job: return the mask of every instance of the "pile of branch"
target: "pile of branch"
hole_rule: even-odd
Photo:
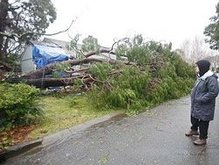
[[[63,77],[58,78],[48,77],[45,75],[52,75],[52,74],[56,69],[56,67],[57,63],[47,65],[45,68],[36,70],[26,74],[21,77],[22,81],[30,85],[32,85],[38,88],[42,88],[44,89],[49,87],[72,86],[76,81],[80,80],[83,85],[84,83],[84,87],[87,88],[97,81],[89,72],[89,64],[96,63],[100,63],[107,62],[111,64],[120,63],[122,63],[128,65],[134,65],[133,63],[127,62],[123,62],[110,59],[111,60],[92,58],[88,58],[91,56],[96,54],[97,52],[91,52],[87,54],[86,54],[84,58],[85,59],[75,60],[70,60],[61,62],[58,64],[67,64],[71,66],[71,68],[74,68],[74,66],[82,66],[88,63],[87,67],[83,67],[77,70],[73,69],[67,70],[65,70],[65,76]],[[107,50],[103,49],[98,52],[98,53],[109,53],[114,54],[111,50]]]

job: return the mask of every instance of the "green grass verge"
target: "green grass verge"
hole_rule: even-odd
[[[41,121],[31,133],[27,138],[34,139],[53,133],[63,129],[65,129],[85,122],[108,114],[116,111],[114,110],[95,110],[89,103],[86,97],[84,96],[77,96],[69,95],[67,96],[56,97],[54,96],[44,96],[40,98],[40,104],[42,105],[44,113],[44,117],[41,120]]]

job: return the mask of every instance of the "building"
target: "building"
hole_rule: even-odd
[[[69,59],[70,58],[75,58],[75,52],[67,50],[68,42],[57,40],[52,39],[48,38],[44,38],[43,41],[30,41],[27,45],[22,55],[21,62],[21,69],[23,73],[27,73],[44,67],[47,65],[52,63],[64,61]]]

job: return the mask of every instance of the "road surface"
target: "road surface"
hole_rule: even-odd
[[[6,165],[219,165],[219,98],[217,101],[215,118],[214,122],[210,122],[209,134],[209,138],[206,146],[195,146],[193,143],[194,138],[184,136],[185,132],[190,129],[190,97],[185,97],[181,99],[170,101],[136,116],[115,119],[107,122],[95,125],[78,133],[68,137],[68,138],[48,146],[42,147],[10,159],[3,163]]]

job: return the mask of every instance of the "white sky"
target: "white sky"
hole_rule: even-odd
[[[70,33],[72,37],[78,33],[83,35],[80,37],[84,38],[90,35],[97,37],[100,45],[107,46],[111,46],[114,39],[120,39],[124,37],[131,37],[135,34],[142,34],[146,40],[152,40],[166,42],[172,42],[174,48],[179,48],[185,39],[194,39],[195,36],[203,36],[204,28],[210,23],[209,18],[215,15],[216,10],[215,7],[218,2],[217,0],[51,0],[53,1],[57,11],[57,20],[48,28],[47,33],[51,33],[66,29],[69,25],[72,19],[78,18],[71,28]],[[52,37],[61,40],[70,40],[67,33],[65,33]]]

